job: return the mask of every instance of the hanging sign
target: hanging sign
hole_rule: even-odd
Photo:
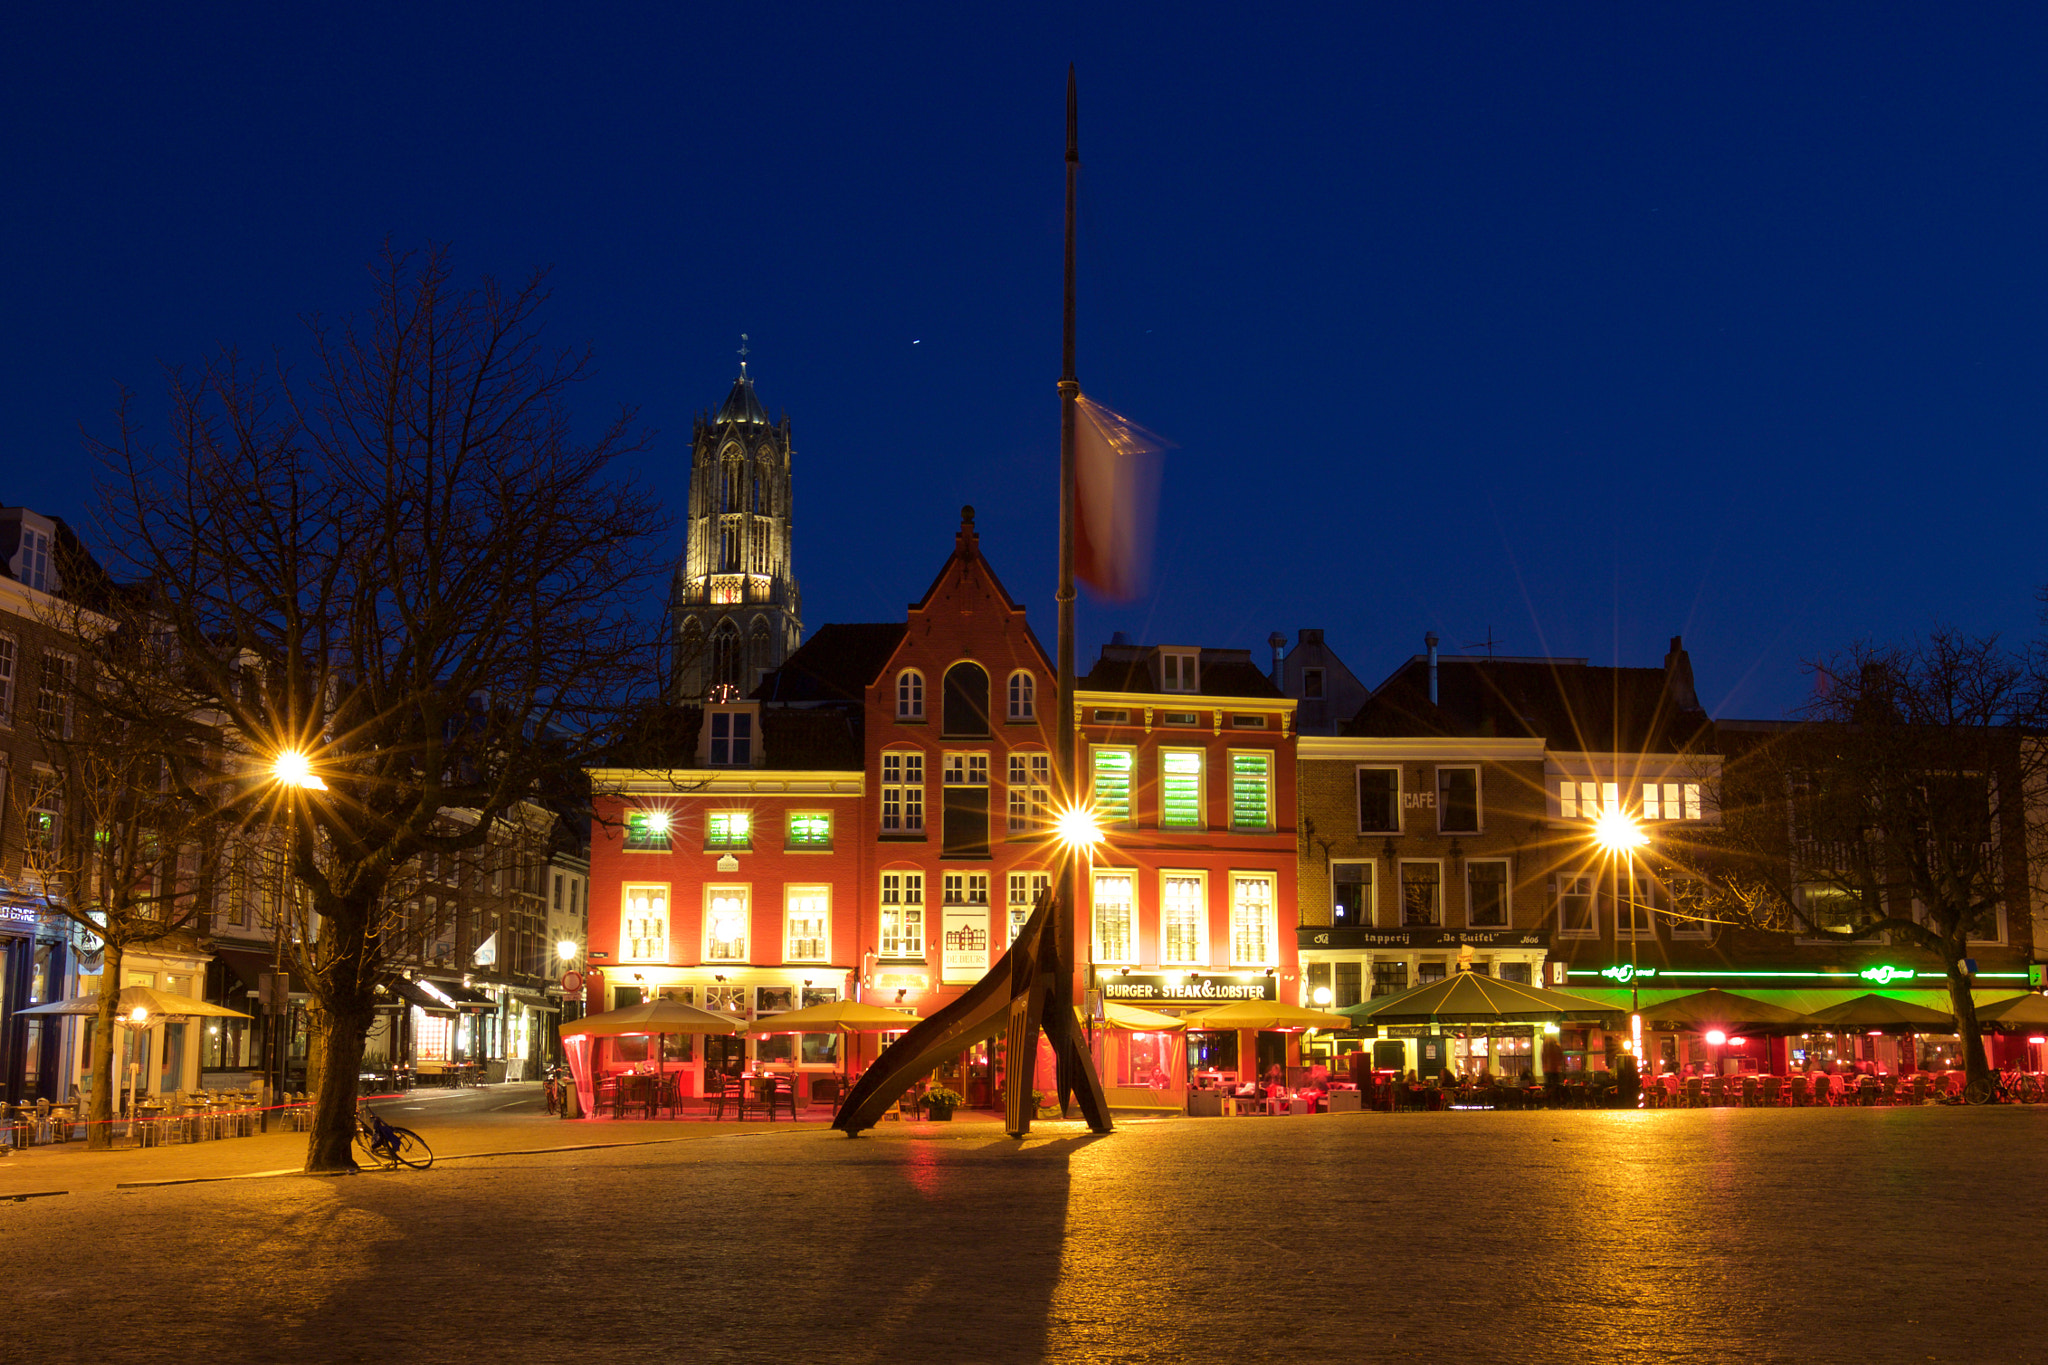
[[[1156,973],[1106,974],[1100,977],[1103,996],[1109,1001],[1221,1004],[1236,1001],[1273,1001],[1278,999],[1277,979],[1262,972],[1228,973]]]
[[[985,975],[990,964],[989,909],[985,906],[945,906],[942,912],[942,953],[941,980],[943,984],[972,984]]]

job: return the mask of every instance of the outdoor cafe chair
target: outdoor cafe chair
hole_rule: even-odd
[[[1835,1102],[1832,1077],[1826,1073],[1819,1073],[1812,1078],[1814,1101],[1815,1105],[1832,1106]]]
[[[1790,1078],[1790,1103],[1796,1107],[1804,1107],[1809,1104],[1811,1096],[1811,1079],[1802,1073]]]
[[[1746,1075],[1742,1078],[1741,1095],[1741,1107],[1757,1107],[1761,1101],[1761,1090],[1759,1078],[1754,1075]]]
[[[1707,1078],[1708,1103],[1710,1107],[1724,1107],[1727,1102],[1726,1076],[1715,1075]]]
[[[1779,1107],[1783,1102],[1783,1079],[1774,1075],[1762,1078],[1762,1104],[1767,1107]]]

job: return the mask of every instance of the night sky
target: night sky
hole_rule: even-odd
[[[1264,648],[1269,632],[1316,625],[1370,686],[1437,630],[1450,649],[1494,635],[1502,651],[1653,665],[1683,632],[1708,706],[1723,715],[1775,715],[1807,693],[1802,658],[1935,625],[2030,636],[2042,582],[2044,361],[2048,361],[2048,8],[1980,5],[1168,7],[763,5],[643,9],[545,6],[31,6],[0,27],[1,192],[0,498],[84,522],[90,494],[79,428],[105,431],[121,384],[160,411],[160,363],[195,360],[219,343],[302,349],[301,313],[359,310],[379,244],[452,243],[464,276],[554,267],[553,336],[596,346],[600,374],[581,394],[591,419],[628,402],[658,434],[639,470],[682,513],[691,419],[730,388],[744,331],[762,401],[794,419],[798,569],[807,623],[898,619],[947,554],[961,503],[976,505],[988,556],[1052,643],[1063,91],[1069,59],[1082,78],[1081,378],[1090,394],[1169,438],[1153,595],[1133,605],[1083,604],[1082,667],[1113,629],[1156,642]]]

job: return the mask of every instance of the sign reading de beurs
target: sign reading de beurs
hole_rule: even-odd
[[[1469,946],[1477,948],[1527,948],[1548,950],[1552,933],[1548,930],[1403,928],[1389,929],[1362,927],[1305,927],[1298,930],[1298,947],[1306,949],[1359,948],[1431,948]]]
[[[1099,979],[1106,1000],[1138,1003],[1226,1003],[1236,1001],[1277,1000],[1277,980],[1262,973],[1212,974],[1191,972],[1187,973],[1154,973],[1106,974]]]

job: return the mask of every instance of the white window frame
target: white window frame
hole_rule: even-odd
[[[1359,764],[1354,766],[1351,796],[1358,833],[1362,835],[1397,835],[1403,832],[1405,817],[1403,797],[1404,786],[1402,766],[1395,764]],[[1362,804],[1359,793],[1359,776],[1367,772],[1392,772],[1395,776],[1393,803],[1394,824],[1391,829],[1375,828],[1369,829],[1364,826]]]
[[[783,938],[784,946],[784,962],[794,964],[829,963],[832,959],[832,923],[831,886],[827,883],[795,883],[785,885]],[[796,903],[799,897],[818,897],[822,904],[822,931],[815,937],[820,949],[816,956],[801,956],[795,951]]]
[[[880,831],[882,835],[923,835],[926,828],[925,818],[924,751],[916,748],[892,748],[881,751],[882,779],[880,785]],[[889,769],[893,759],[897,765],[896,777],[892,780]],[[910,776],[913,767],[916,774],[914,782]],[[892,801],[896,806],[892,815]]]
[[[1199,649],[1168,648],[1162,647],[1159,651],[1161,667],[1160,689],[1162,693],[1194,694],[1200,691],[1199,670]]]
[[[1050,752],[1042,750],[1022,749],[1008,753],[1008,780],[1006,792],[1007,829],[1010,834],[1027,833],[1049,825],[1052,785]]]
[[[1036,720],[1035,707],[1036,675],[1027,669],[1018,669],[1011,673],[1006,685],[1007,708],[1007,719],[1012,722],[1027,722]]]
[[[925,720],[925,679],[921,670],[914,668],[904,668],[898,673],[896,683],[896,719],[900,722]]]
[[[1329,876],[1331,919],[1335,924],[1336,888],[1335,866],[1339,863],[1349,866],[1362,867],[1365,871],[1363,884],[1366,888],[1367,904],[1364,908],[1364,914],[1355,927],[1372,927],[1377,925],[1377,910],[1379,899],[1377,892],[1377,858],[1346,858],[1332,859]]]
[[[751,851],[753,844],[754,825],[753,812],[746,810],[724,809],[706,812],[705,819],[704,846],[708,850],[731,851]],[[714,836],[714,823],[722,817],[725,821],[729,837],[733,816],[744,822],[744,838],[739,840],[728,838],[721,840]]]
[[[1466,859],[1464,879],[1467,927],[1473,929],[1506,929],[1512,926],[1514,917],[1513,904],[1513,875],[1512,860],[1504,857],[1476,857]],[[1482,865],[1502,867],[1502,920],[1496,924],[1479,924],[1474,917],[1474,905],[1472,872],[1473,866]]]
[[[835,834],[833,812],[827,810],[804,809],[785,811],[785,846],[787,851],[802,852],[824,852],[833,849]],[[794,822],[800,818],[824,820],[826,832],[822,842],[798,840]]]
[[[979,906],[985,908],[989,905],[990,885],[990,873],[984,872],[947,870],[941,874],[942,888],[942,904],[946,906]]]
[[[1090,869],[1089,886],[1090,930],[1094,959],[1098,964],[1131,965],[1138,961],[1139,875],[1135,867],[1097,867]],[[1099,893],[1105,880],[1122,882],[1128,893],[1124,906],[1121,943],[1111,942],[1104,935],[1105,921],[1102,908],[1105,903]]]
[[[1240,968],[1278,966],[1277,877],[1275,873],[1232,870],[1230,874],[1230,922],[1232,966]],[[1248,903],[1263,906],[1264,956],[1255,961],[1244,953],[1241,928],[1247,903],[1241,896],[1241,888],[1262,883],[1266,889],[1263,900]]]
[[[1623,898],[1612,902],[1612,917],[1617,941],[1654,942],[1656,938],[1657,904],[1655,882],[1647,876],[1637,876],[1633,888],[1622,892]],[[1636,914],[1629,917],[1637,922],[1631,924],[1623,919],[1629,896],[1634,896]],[[1629,887],[1629,879],[1625,876],[1616,881],[1612,878],[1605,879],[1611,892],[1620,887]],[[1649,888],[1648,901],[1634,892]]]
[[[1276,829],[1277,788],[1279,783],[1279,768],[1277,751],[1270,748],[1228,749],[1226,757],[1229,792],[1229,829],[1251,832],[1270,832]],[[1242,755],[1261,755],[1266,763],[1265,794],[1265,819],[1263,825],[1255,826],[1238,823],[1236,759]]]
[[[72,693],[76,676],[77,656],[59,651],[45,649],[40,656],[38,671],[37,724],[39,729],[49,723],[45,713],[44,701],[46,697],[54,703],[49,709],[60,723],[55,726],[61,739],[73,739],[74,701]],[[51,686],[53,670],[55,675],[55,687]]]
[[[1660,908],[1657,915],[1663,919],[1667,936],[1676,940],[1711,940],[1714,935],[1714,925],[1700,920],[1681,917],[1668,910]],[[1678,898],[1672,885],[1666,884],[1659,887],[1666,905],[1675,906]]]
[[[942,754],[942,785],[948,787],[966,787],[985,788],[989,786],[990,756],[987,750],[945,750]]]
[[[1197,869],[1162,869],[1159,874],[1160,930],[1160,962],[1163,967],[1206,968],[1211,961],[1208,889],[1208,872]],[[1174,880],[1192,880],[1196,885],[1196,913],[1194,919],[1195,946],[1192,955],[1175,956],[1171,950],[1173,939],[1171,920],[1172,902],[1167,885]]]
[[[621,886],[618,954],[620,963],[662,963],[669,960],[674,908],[670,883],[630,881]],[[633,898],[636,892],[658,893],[660,899],[659,936],[646,931],[655,927],[653,914],[634,915]],[[435,932],[434,916],[431,912],[422,925],[424,931]],[[642,932],[634,933],[636,919]]]
[[[1484,799],[1482,767],[1477,764],[1441,764],[1434,767],[1435,781],[1437,832],[1448,836],[1475,835],[1485,833]],[[1451,830],[1444,823],[1448,804],[1444,799],[1443,774],[1452,771],[1469,771],[1473,774],[1474,826],[1471,830]]]
[[[881,871],[877,947],[877,959],[893,962],[926,961],[926,902],[924,894],[925,873],[920,869],[897,868]],[[908,951],[913,923],[915,927],[915,952]]]
[[[15,636],[7,632],[0,632],[0,728],[11,728],[18,675],[19,646]]]
[[[1017,869],[1009,872],[1006,877],[1007,895],[1006,903],[1008,930],[1006,945],[1013,944],[1025,925],[1035,905],[1038,891],[1051,888],[1051,872],[1031,869]]]
[[[1200,831],[1207,828],[1206,815],[1206,778],[1207,774],[1206,751],[1200,748],[1177,746],[1163,747],[1158,750],[1160,770],[1159,777],[1159,828],[1165,829]],[[1196,761],[1195,784],[1195,821],[1191,824],[1169,824],[1167,817],[1167,764],[1170,756],[1192,756]]]
[[[751,959],[751,918],[753,909],[750,883],[714,883],[703,887],[702,944],[702,960],[706,965],[748,963]],[[714,904],[720,900],[730,900],[736,896],[740,902],[741,928],[736,951],[730,946],[716,949],[712,933]]]
[[[1104,827],[1127,828],[1135,826],[1137,805],[1137,749],[1131,745],[1094,744],[1089,749],[1088,789],[1090,797],[1101,817]],[[1098,755],[1107,752],[1124,753],[1129,761],[1126,771],[1126,790],[1124,819],[1116,819],[1103,809],[1097,795],[1097,779],[1096,772]]]
[[[1395,921],[1391,928],[1446,928],[1446,914],[1443,871],[1443,858],[1399,858],[1396,867],[1396,892]],[[1412,924],[1406,919],[1407,909],[1405,890],[1408,881],[1402,874],[1403,869],[1411,865],[1435,867],[1436,873],[1435,921],[1427,924]]]
[[[1598,878],[1589,873],[1581,875],[1559,875],[1556,880],[1555,917],[1555,936],[1577,939],[1599,939],[1600,933]],[[1572,889],[1580,884],[1584,885],[1588,908],[1588,927],[1574,928],[1567,925],[1564,909],[1566,897],[1577,893]]]

